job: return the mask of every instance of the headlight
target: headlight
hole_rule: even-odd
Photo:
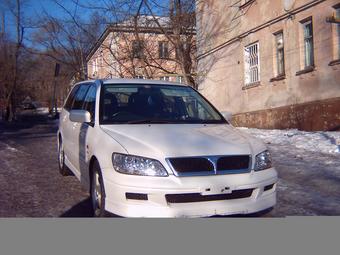
[[[265,151],[256,155],[255,168],[254,166],[255,171],[258,171],[267,169],[272,167],[272,161],[270,153],[268,150]]]
[[[168,176],[167,172],[159,161],[152,159],[135,156],[113,153],[112,157],[112,161],[114,169],[120,173],[133,175],[150,176]]]

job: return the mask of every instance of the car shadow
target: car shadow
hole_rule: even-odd
[[[82,201],[75,205],[65,212],[58,217],[67,218],[80,218],[93,217],[92,208],[90,197],[88,197],[88,198]],[[264,217],[270,212],[274,209],[270,208],[256,213],[243,215],[244,214],[234,215],[229,215],[225,216],[221,215],[217,215],[209,217],[207,218],[253,218]],[[107,212],[105,217],[116,218],[121,218],[123,217],[113,214]]]
[[[66,218],[80,218],[93,217],[93,215],[91,201],[90,197],[87,198],[77,204],[73,206],[68,210],[59,216],[59,217]],[[106,215],[108,217],[120,218],[120,216],[112,214],[107,212]]]
[[[41,115],[37,115],[29,114],[31,115],[19,116],[18,116],[17,120],[11,121],[13,122],[0,121],[0,135],[4,132],[10,132],[15,134],[17,132],[32,128],[38,125],[44,125],[46,128],[46,132],[52,133],[56,133],[57,129],[57,125],[52,125],[52,120],[47,114]]]
[[[73,206],[68,210],[59,216],[62,217],[92,217],[92,209],[90,197],[86,199]]]

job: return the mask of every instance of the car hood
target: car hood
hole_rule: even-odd
[[[242,133],[230,125],[212,124],[207,125],[199,124],[183,124],[179,125],[163,124],[156,124],[144,125],[137,124],[135,125],[102,125],[101,128],[110,136],[123,146],[126,151],[130,154],[153,158],[158,157],[164,158],[169,157],[201,156],[216,155],[236,155],[253,154],[265,149],[265,146],[257,140]]]

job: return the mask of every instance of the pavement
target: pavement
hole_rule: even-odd
[[[2,158],[0,162],[0,217],[90,217],[91,213],[89,196],[81,187],[77,179],[73,176],[62,177],[58,171],[56,134],[57,130],[56,120],[51,120],[45,115],[32,115],[28,113],[21,116],[20,121],[8,124],[4,123],[0,123],[0,150]]]
[[[79,181],[73,176],[62,177],[58,172],[57,153],[57,141],[56,137],[57,127],[57,121],[50,119],[46,115],[27,113],[21,115],[20,120],[14,123],[9,123],[0,122],[0,217],[91,217],[89,194],[81,188]],[[251,216],[262,217],[274,217],[320,215],[340,215],[340,175],[333,171],[340,160],[333,156],[301,151],[302,157],[297,157],[296,151],[289,147],[272,144],[268,144],[273,156],[274,164],[279,173],[278,194],[278,202],[273,210],[259,213]],[[317,156],[319,160],[317,168],[308,160]]]

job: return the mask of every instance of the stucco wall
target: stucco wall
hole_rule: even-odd
[[[199,28],[198,37],[200,47],[198,59],[198,71],[201,75],[199,90],[221,110],[226,110],[236,114],[257,111],[333,98],[340,97],[340,65],[329,66],[330,61],[336,59],[337,51],[335,25],[326,22],[326,17],[331,16],[334,11],[333,6],[340,2],[336,0],[316,1],[296,0],[291,11],[299,9],[298,13],[288,16],[283,7],[282,1],[257,0],[245,10],[241,10],[232,4],[240,1],[211,1],[199,1],[198,5],[197,20]],[[255,87],[244,89],[244,46],[257,41],[259,42],[260,54],[260,85]],[[301,21],[311,15],[313,20],[315,64],[315,71],[299,75],[295,74],[303,68],[303,47]],[[284,36],[285,58],[285,79],[278,81],[270,82],[271,78],[275,77],[276,66],[274,33],[283,29]],[[244,33],[256,27],[260,27],[245,36]],[[282,19],[274,20],[285,15]],[[223,43],[226,45],[217,47]]]
[[[163,76],[169,76],[170,81],[176,82],[177,76],[181,76],[182,72],[179,64],[175,60],[175,49],[172,47],[170,42],[168,42],[169,58],[167,59],[162,59],[158,58],[159,54],[158,49],[158,43],[161,41],[169,41],[164,34],[152,33],[140,33],[137,38],[143,42],[144,46],[144,53],[146,61],[136,58],[131,58],[132,50],[132,42],[137,39],[135,33],[131,32],[110,32],[106,37],[101,45],[91,57],[88,61],[88,73],[91,78],[112,78],[116,77],[133,78],[136,76],[143,76],[146,78],[158,79]],[[98,71],[94,75],[94,67],[93,62],[97,59],[98,63]],[[170,74],[165,71],[171,72],[175,74]]]

